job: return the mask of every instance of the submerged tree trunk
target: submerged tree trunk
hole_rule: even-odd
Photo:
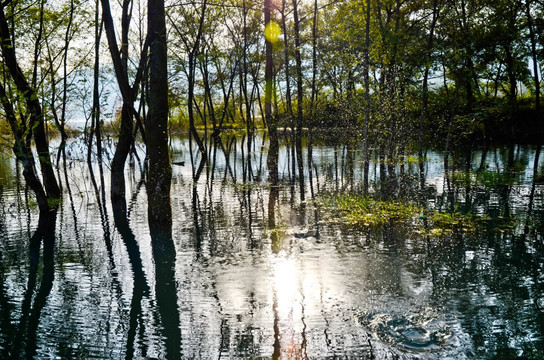
[[[289,59],[289,51],[287,31],[287,24],[285,10],[286,12],[286,0],[283,0],[281,13],[282,19],[282,27],[284,35],[284,61],[286,85],[286,104],[287,108],[286,111],[291,130],[290,136],[291,158],[291,172],[292,176],[291,180],[291,184],[293,187],[295,183],[296,171],[295,148],[295,140],[296,132],[295,119],[292,104],[292,97],[290,79],[291,81]]]
[[[428,95],[428,78],[432,60],[431,56],[434,39],[434,32],[437,21],[439,15],[438,10],[438,0],[433,0],[433,16],[428,38],[427,47],[426,61],[423,80],[422,99],[419,128],[419,146],[418,153],[419,161],[422,162],[423,160],[423,145],[425,130],[425,120],[427,115]]]
[[[8,99],[4,86],[0,83],[0,97],[2,105],[4,109],[6,119],[11,127],[15,142],[13,147],[13,151],[18,161],[20,161],[23,165],[23,175],[28,186],[34,193],[41,213],[42,212],[47,212],[49,209],[48,199],[45,191],[37,175],[34,157],[30,148],[25,142],[24,131],[18,124],[13,105]]]
[[[14,45],[11,38],[11,34],[4,11],[4,3],[0,7],[0,35],[3,63],[7,68],[19,92],[25,95],[25,101],[30,120],[30,126],[27,128],[32,132],[36,146],[46,195],[48,199],[58,199],[61,195],[60,189],[52,166],[48,140],[45,131],[45,119],[41,104],[35,89],[31,87],[24,75],[17,61]]]
[[[199,22],[199,26],[195,41],[193,45],[189,50],[188,57],[189,66],[188,73],[188,112],[190,131],[190,137],[194,137],[195,140],[199,148],[199,151],[203,159],[206,159],[206,149],[196,129],[194,121],[194,91],[195,79],[196,57],[200,47],[200,42],[202,34],[207,5],[207,0],[204,0],[202,6],[202,10]],[[174,26],[177,32],[179,32],[178,28]],[[185,45],[189,48],[189,43]]]
[[[308,121],[308,128],[307,163],[309,175],[310,187],[310,192],[312,197],[314,196],[313,183],[313,171],[312,167],[313,157],[313,126],[314,118],[316,113],[315,109],[317,97],[316,81],[317,73],[317,30],[318,8],[318,2],[315,0],[313,9],[312,42],[312,77],[311,88],[310,111],[310,115]]]
[[[132,113],[133,95],[129,83],[127,71],[128,53],[128,44],[123,43],[128,40],[128,29],[129,25],[128,12],[128,5],[130,1],[126,0],[123,1],[122,24],[122,41],[121,48],[118,47],[109,0],[101,0],[103,13],[103,19],[110,52],[114,67],[116,77],[123,99],[123,103],[121,113],[121,124],[120,131],[118,135],[118,142],[111,165],[111,201],[120,207],[121,211],[126,212],[126,195],[124,169],[132,141],[132,136],[133,124]]]
[[[364,55],[364,71],[365,105],[365,115],[363,135],[364,139],[363,149],[364,155],[364,188],[365,194],[368,190],[369,174],[369,134],[370,112],[371,107],[370,100],[371,102],[370,93],[370,22],[371,10],[370,1],[367,1],[366,8],[365,38]]]
[[[148,212],[150,227],[155,227],[162,232],[171,232],[171,225],[172,219],[170,202],[171,170],[168,142],[167,124],[168,120],[168,90],[167,67],[166,32],[164,9],[164,0],[149,0],[148,17],[148,27],[150,44],[149,65],[149,78],[148,115],[146,119],[146,129],[148,136],[147,152],[149,159],[149,169],[147,178]]]
[[[304,173],[302,151],[302,133],[303,111],[303,95],[302,70],[301,49],[299,23],[298,8],[297,0],[293,0],[294,29],[295,41],[295,54],[297,78],[297,114],[296,145],[296,149],[300,192],[301,201],[305,201],[304,180]]]
[[[277,121],[272,117],[273,70],[273,49],[272,44],[269,38],[265,37],[265,53],[266,57],[265,70],[265,119],[268,126],[270,145],[267,161],[269,172],[269,180],[272,186],[276,186],[278,183],[278,157],[279,147],[277,131]],[[271,22],[271,0],[264,0],[264,15],[265,27]]]
[[[533,25],[533,21],[532,16],[530,10],[531,0],[526,0],[526,13],[528,24],[528,28],[530,37],[531,49],[531,53],[533,64],[533,69],[535,92],[535,109],[537,114],[537,118],[539,122],[540,132],[539,140],[539,145],[542,145],[542,136],[544,136],[544,120],[541,113],[540,94],[540,81],[539,76],[538,57],[538,53],[536,47],[536,37]]]
[[[166,359],[180,359],[181,332],[179,326],[179,312],[177,302],[177,290],[175,278],[175,266],[176,254],[172,238],[172,213],[170,199],[170,192],[172,172],[168,144],[168,91],[166,33],[164,0],[148,0],[148,34],[150,47],[149,62],[149,75],[148,114],[146,118],[146,131],[148,135],[147,149],[149,164],[146,184],[148,200],[148,219],[151,235],[153,256],[155,260],[155,288],[158,310],[165,333]]]
[[[282,9],[281,13],[282,19],[282,25],[284,36],[284,52],[286,87],[286,93],[287,115],[289,118],[289,122],[291,126],[293,133],[295,129],[294,122],[294,118],[293,114],[291,93],[290,78],[289,53],[287,33],[287,27],[286,16],[285,12],[286,0],[282,0]]]

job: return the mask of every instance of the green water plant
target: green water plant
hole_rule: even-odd
[[[389,200],[379,200],[365,195],[349,194],[345,194],[334,197],[330,195],[322,197],[317,201],[319,206],[332,211],[332,217],[348,224],[362,226],[374,226],[381,225],[393,222],[405,222],[413,218],[423,210],[413,204]]]
[[[456,231],[471,232],[476,230],[480,221],[484,220],[487,217],[469,213],[464,214],[460,212],[456,208],[450,212],[446,212],[434,211],[429,217],[429,221],[432,225],[434,229],[441,229],[445,231]]]
[[[393,224],[409,226],[417,233],[438,237],[453,232],[473,233],[477,231],[488,229],[485,225],[490,220],[489,216],[462,212],[456,207],[449,211],[443,211],[427,209],[412,203],[392,200],[380,200],[367,195],[351,194],[343,194],[335,196],[327,193],[316,200],[316,205],[324,210],[325,218],[330,222],[337,222],[355,226],[371,227],[382,225]],[[502,225],[501,229],[508,228]]]

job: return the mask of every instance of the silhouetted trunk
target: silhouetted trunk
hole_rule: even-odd
[[[210,83],[209,80],[209,66],[208,53],[206,52],[203,60],[201,63],[201,71],[203,78],[204,87],[205,91],[204,96],[204,101],[205,105],[208,109],[209,114],[212,122],[212,136],[217,137],[219,133],[219,130],[217,126],[217,121],[213,101]]]
[[[303,94],[302,71],[301,49],[299,25],[298,8],[297,0],[293,0],[294,29],[295,41],[295,55],[297,79],[297,114],[296,145],[296,149],[300,192],[301,201],[304,201],[305,197],[304,186],[304,174],[302,152],[302,132],[303,110]]]
[[[423,161],[423,145],[425,130],[425,120],[427,115],[428,95],[428,81],[429,73],[432,63],[432,51],[434,40],[434,32],[437,21],[439,15],[438,6],[438,0],[433,0],[433,16],[429,33],[427,44],[427,52],[425,56],[426,62],[424,73],[423,81],[422,96],[422,101],[420,117],[419,130],[419,146],[418,153],[419,161]]]
[[[137,121],[141,126],[141,121],[137,112],[133,106],[137,92],[139,86],[143,76],[144,66],[149,39],[148,38],[144,44],[134,81],[134,86],[130,87],[127,70],[128,56],[128,39],[130,20],[130,9],[129,11],[130,0],[124,0],[122,6],[122,25],[121,34],[122,40],[121,47],[118,46],[109,0],[101,0],[102,8],[103,12],[102,16],[114,69],[116,77],[123,100],[121,116],[121,126],[116,149],[111,165],[111,196],[112,202],[116,202],[126,208],[126,204],[124,170],[125,165],[133,140],[133,118],[136,117]],[[142,130],[142,137],[145,141],[147,137]]]
[[[128,109],[128,105],[124,103],[122,108],[121,117],[121,124],[120,131],[118,135],[118,141],[111,164],[111,198],[112,202],[123,203],[123,207],[126,208],[126,191],[124,171],[126,160],[130,151],[132,140],[133,124],[132,117]]]
[[[291,155],[291,172],[292,176],[291,181],[293,186],[295,182],[296,172],[295,147],[295,139],[296,133],[295,118],[293,113],[291,89],[290,78],[289,51],[287,31],[287,26],[285,10],[286,4],[286,0],[283,0],[281,13],[282,19],[282,26],[284,34],[284,53],[286,88],[286,104],[287,106],[286,111],[291,131],[289,138],[290,139]]]
[[[311,196],[314,197],[313,184],[313,171],[312,167],[313,157],[312,145],[313,139],[313,123],[315,120],[315,111],[317,96],[316,82],[317,72],[317,29],[318,7],[318,2],[315,0],[313,10],[312,35],[312,77],[311,88],[310,111],[310,115],[308,119],[308,144],[307,148],[308,158],[307,163],[309,176]]]
[[[34,157],[31,149],[27,144],[24,137],[24,133],[25,131],[18,123],[13,106],[8,99],[4,86],[0,83],[0,99],[5,113],[5,117],[9,124],[15,140],[13,147],[13,151],[18,161],[20,161],[23,165],[23,175],[28,186],[34,193],[41,213],[49,211],[49,206],[46,193],[37,175]]]
[[[251,136],[251,106],[250,99],[248,95],[248,65],[247,61],[248,45],[248,40],[247,15],[248,11],[245,0],[243,2],[243,40],[244,44],[243,49],[243,84],[242,88],[243,92],[243,96],[245,107],[245,114],[246,130],[249,138]],[[251,142],[249,140],[248,144]]]
[[[265,54],[266,58],[265,69],[265,119],[268,126],[270,142],[270,146],[267,161],[269,172],[269,180],[272,186],[278,185],[278,157],[279,147],[277,131],[277,122],[272,116],[272,101],[273,69],[272,44],[269,39],[265,37]],[[264,0],[264,14],[265,26],[268,25],[271,19],[271,0]]]
[[[461,0],[461,16],[460,22],[462,38],[462,46],[464,49],[464,76],[463,80],[466,93],[466,104],[465,108],[467,113],[472,113],[475,101],[475,91],[478,92],[478,82],[474,67],[473,56],[472,41],[468,27],[469,16],[467,14],[467,3],[465,0]]]
[[[292,107],[292,103],[290,81],[289,51],[286,20],[285,9],[286,4],[286,0],[283,0],[281,13],[282,19],[282,25],[284,36],[284,61],[286,85],[286,93],[287,115],[289,118],[289,123],[291,124],[291,128],[294,134],[295,127],[294,123],[294,119]]]
[[[4,3],[0,7],[0,35],[3,63],[7,68],[20,94],[25,94],[25,102],[30,118],[30,123],[28,128],[32,131],[37,150],[44,187],[48,198],[60,198],[61,194],[57,180],[55,176],[51,160],[48,141],[45,131],[45,120],[41,105],[36,90],[31,87],[18,64],[16,57],[15,49],[11,39],[11,35],[4,11]]]
[[[526,13],[528,24],[528,28],[530,37],[531,49],[531,53],[533,65],[533,71],[535,91],[535,108],[540,128],[539,145],[543,144],[542,143],[542,136],[544,136],[544,120],[541,113],[540,94],[540,85],[538,61],[538,54],[536,46],[537,44],[536,37],[533,25],[533,21],[532,16],[530,10],[531,0],[526,0]]]
[[[149,66],[149,78],[148,115],[146,119],[146,131],[148,135],[147,151],[149,162],[147,178],[148,210],[149,223],[152,228],[158,227],[161,231],[171,232],[171,221],[170,190],[172,169],[170,163],[167,128],[168,116],[168,90],[167,67],[166,32],[164,9],[164,0],[149,0],[148,7],[148,34],[150,43]]]
[[[365,115],[363,135],[364,169],[364,192],[368,192],[369,172],[369,134],[370,112],[371,108],[370,99],[370,22],[371,10],[370,1],[367,1],[366,8],[365,36],[363,73],[364,73],[365,103]]]
[[[149,67],[149,76],[148,115],[146,119],[146,130],[148,134],[148,141],[147,148],[149,164],[147,179],[148,214],[153,256],[155,263],[155,290],[158,310],[165,335],[166,359],[177,359],[182,357],[180,353],[181,335],[179,320],[179,310],[177,304],[177,290],[175,276],[175,264],[176,254],[172,238],[172,216],[170,200],[170,191],[172,171],[170,164],[167,133],[168,105],[167,54],[164,0],[148,0],[148,34],[150,42]]]
[[[74,0],[70,0],[70,4],[69,17],[65,37],[63,60],[63,89],[61,113],[60,124],[59,128],[61,135],[61,143],[60,147],[63,151],[68,137],[65,131],[66,115],[66,110],[68,99],[68,53],[69,47],[71,40],[71,30],[73,19],[74,8],[75,8]]]
[[[200,43],[207,6],[207,0],[204,0],[202,4],[202,10],[199,22],[199,26],[195,42],[189,50],[188,57],[188,112],[190,132],[190,137],[194,138],[199,148],[199,151],[203,159],[206,159],[206,149],[196,130],[194,119],[194,89],[195,79],[196,57],[200,47]],[[176,31],[181,33],[179,29],[175,26]],[[188,44],[186,44],[187,48]]]
[[[509,81],[509,91],[508,96],[511,114],[515,112],[517,105],[516,98],[517,100],[517,83],[515,74],[514,69],[514,60],[511,49],[509,43],[503,47],[506,55],[506,69]]]

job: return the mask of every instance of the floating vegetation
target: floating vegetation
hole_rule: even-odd
[[[374,226],[381,225],[393,222],[405,222],[421,212],[420,208],[412,204],[402,203],[403,202],[377,200],[367,196],[346,194],[335,197],[330,196],[323,197],[318,200],[318,205],[330,210],[336,210],[341,221],[352,225],[361,226]]]
[[[402,224],[412,227],[416,233],[438,237],[455,232],[471,233],[490,228],[484,225],[492,220],[493,230],[497,230],[502,232],[515,229],[516,219],[511,217],[501,217],[492,219],[487,215],[481,215],[470,213],[462,213],[456,208],[449,212],[426,209],[411,203],[391,200],[377,200],[368,195],[350,194],[335,196],[328,194],[323,196],[316,201],[318,206],[330,213],[325,215],[328,221],[343,223],[354,226],[370,227],[391,224]]]
[[[506,186],[511,185],[519,181],[519,173],[512,171],[502,173],[494,171],[489,171],[485,170],[487,171],[482,171],[477,174],[477,178],[478,182],[484,186],[489,187]]]
[[[482,216],[469,213],[465,214],[460,213],[456,209],[451,212],[440,212],[436,211],[432,213],[430,217],[429,217],[435,228],[448,230],[453,231],[460,231],[468,232],[476,230],[478,225],[480,221],[487,219],[487,216]]]

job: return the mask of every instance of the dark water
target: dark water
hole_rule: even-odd
[[[410,227],[390,225],[367,229],[344,225],[313,204],[312,197],[362,189],[363,165],[360,144],[336,145],[319,142],[314,146],[311,182],[305,149],[305,202],[301,202],[299,185],[291,186],[291,151],[283,143],[279,158],[280,188],[267,186],[267,142],[258,136],[248,149],[247,138],[225,137],[222,146],[209,147],[210,164],[198,170],[198,155],[193,168],[187,139],[173,140],[173,161],[185,161],[185,166],[174,166],[172,193],[174,258],[154,256],[147,221],[146,192],[137,158],[127,170],[129,229],[116,229],[109,200],[105,212],[90,179],[83,142],[75,141],[68,146],[67,175],[58,166],[64,189],[63,203],[52,223],[38,226],[39,214],[31,195],[26,192],[14,160],[4,159],[0,163],[0,358],[41,358],[334,359],[507,359],[544,357],[544,325],[543,184],[534,178],[534,147],[495,148],[474,153],[469,172],[463,161],[450,161],[452,168],[445,172],[441,153],[429,151],[422,178],[417,164],[407,157],[402,165],[370,163],[370,190],[378,196],[415,201],[432,209],[488,214],[490,218],[482,230],[452,232],[437,237],[420,235]],[[105,169],[105,194],[109,194],[109,172]],[[93,163],[94,174],[99,175],[97,163]]]

